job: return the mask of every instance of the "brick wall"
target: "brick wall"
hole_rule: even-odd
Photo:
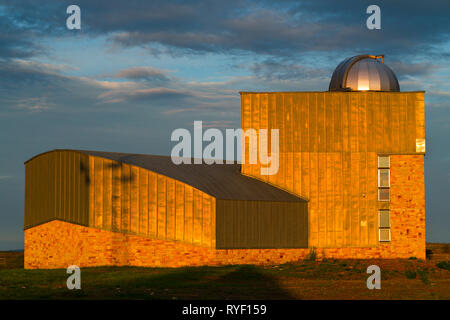
[[[425,195],[424,172],[424,155],[393,155],[391,158],[391,199],[390,204],[391,226],[391,237],[392,241],[389,245],[392,251],[403,256],[413,256],[424,259],[426,250],[425,245],[426,241],[425,236]]]

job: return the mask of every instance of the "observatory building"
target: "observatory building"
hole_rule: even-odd
[[[170,157],[77,150],[54,150],[38,155],[25,162],[25,268],[65,268],[70,265],[87,266],[125,265],[174,267],[200,265],[284,263],[305,258],[314,248],[320,258],[425,258],[425,210],[424,177],[425,136],[424,121],[424,92],[401,92],[396,76],[383,61],[383,56],[363,55],[346,59],[335,69],[327,92],[241,92],[241,129],[279,129],[279,171],[274,175],[260,175],[261,164],[248,164],[249,141],[244,142],[246,159],[242,159],[242,164],[173,164]]]

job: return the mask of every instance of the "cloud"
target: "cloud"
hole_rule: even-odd
[[[16,109],[23,110],[27,110],[33,112],[40,112],[51,109],[55,105],[48,104],[45,97],[37,97],[33,98],[27,98],[20,100],[18,100],[15,106]]]
[[[167,71],[158,69],[157,68],[140,66],[141,67],[134,67],[127,69],[122,70],[114,76],[117,78],[121,78],[134,80],[138,80],[158,82],[164,83],[170,81]]]
[[[202,123],[202,127],[205,128],[234,128],[236,125],[236,121],[226,120],[216,120],[214,121],[203,121]]]
[[[19,58],[25,58],[42,53],[43,49],[33,38],[36,33],[31,30],[17,26],[13,19],[1,13],[0,9],[0,59]]]
[[[401,76],[421,76],[430,74],[439,69],[439,65],[428,62],[411,63],[400,61],[389,62],[389,67],[394,71],[396,75]]]
[[[374,31],[366,28],[365,22],[368,16],[365,11],[370,1],[338,1],[286,0],[279,3],[267,0],[255,2],[242,0],[212,1],[193,0],[188,3],[157,0],[131,3],[117,0],[98,1],[78,0],[82,13],[82,34],[91,36],[106,35],[118,47],[145,47],[151,52],[169,50],[187,53],[204,53],[208,52],[237,54],[249,52],[267,56],[296,58],[305,53],[312,55],[318,53],[329,54],[333,51],[383,53],[398,57],[422,54],[446,56],[450,53],[440,47],[450,41],[450,25],[448,21],[450,3],[436,0],[423,1],[419,0],[409,1],[408,5],[395,1],[381,2],[382,29]],[[4,46],[5,50],[12,50],[16,47],[26,47],[29,55],[35,53],[29,45],[39,43],[38,35],[57,36],[73,36],[64,26],[65,10],[64,4],[59,1],[46,1],[45,5],[28,0],[19,2],[0,0],[14,28],[21,32],[29,32],[34,25],[37,34],[13,39]],[[25,38],[26,43],[15,42]]]
[[[258,77],[267,80],[296,80],[308,78],[308,79],[322,77],[330,77],[332,70],[327,69],[315,68],[304,65],[293,63],[288,60],[281,60],[269,59],[262,62],[251,65],[249,69]]]
[[[189,92],[180,90],[165,88],[145,88],[147,89],[127,90],[114,90],[101,94],[99,98],[105,99],[106,102],[111,103],[116,103],[128,101],[131,102],[156,102],[173,101],[171,102],[182,100],[194,96]]]

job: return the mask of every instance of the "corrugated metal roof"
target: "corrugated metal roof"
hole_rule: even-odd
[[[180,181],[192,186],[218,199],[241,200],[276,201],[283,202],[306,202],[306,200],[259,180],[251,178],[241,174],[240,169],[240,164],[183,164],[178,165],[174,164],[169,156],[165,156],[109,152],[80,150],[67,150],[104,158],[140,167]],[[31,161],[34,157],[27,161]]]

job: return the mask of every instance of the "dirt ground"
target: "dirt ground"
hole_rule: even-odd
[[[66,286],[67,274],[65,269],[49,270],[23,270],[23,252],[0,252],[0,299],[201,299],[371,299],[445,299],[450,300],[450,262],[441,259],[446,257],[445,252],[438,254],[439,259],[435,259],[430,255],[431,259],[424,261],[413,258],[404,260],[344,260],[300,261],[288,264],[265,266],[237,265],[218,267],[160,268],[112,267],[81,268],[82,290],[68,290]],[[381,270],[381,290],[368,290],[366,283],[367,279],[370,275],[366,273],[368,265],[378,265]]]

